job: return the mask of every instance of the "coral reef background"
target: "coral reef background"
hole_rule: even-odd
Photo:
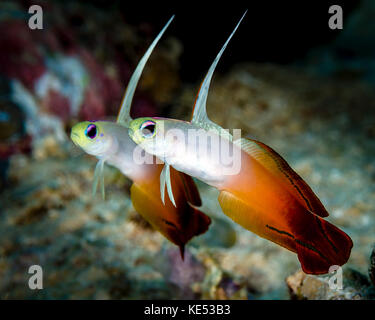
[[[223,214],[217,201],[217,191],[197,181],[203,202],[203,209],[214,221],[207,233],[192,240],[187,247],[185,261],[181,260],[178,251],[136,213],[129,198],[130,181],[113,168],[106,166],[106,200],[91,195],[95,159],[78,150],[68,138],[71,126],[81,120],[115,119],[129,76],[153,38],[173,12],[177,17],[150,58],[137,90],[133,106],[134,115],[169,116],[188,120],[201,79],[242,11],[237,8],[203,20],[204,11],[193,24],[189,12],[167,10],[147,11],[127,10],[119,0],[109,6],[103,2],[39,1],[44,10],[44,30],[30,30],[27,25],[29,1],[1,1],[0,9],[0,299],[360,299],[375,299],[375,257],[375,41],[374,1],[363,0],[354,5],[344,1],[344,30],[328,30],[328,6],[311,5],[309,15],[302,17],[293,10],[288,16],[272,13],[262,19],[262,7],[249,7],[248,16],[231,42],[218,67],[208,99],[208,115],[225,128],[242,128],[242,133],[266,143],[279,152],[316,192],[330,213],[329,219],[352,237],[354,246],[350,260],[343,268],[343,290],[331,290],[328,284],[329,276],[313,276],[302,274],[296,255],[241,228]],[[44,273],[43,290],[30,290],[27,285],[29,277],[28,268],[35,264],[41,265]],[[302,23],[305,27],[301,37],[295,28]],[[275,24],[260,24],[268,19]]]

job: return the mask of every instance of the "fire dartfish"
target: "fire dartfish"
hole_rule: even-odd
[[[154,156],[148,155],[151,159],[150,163],[139,163],[132,158],[137,146],[130,138],[128,134],[128,125],[131,120],[130,113],[131,104],[136,87],[144,67],[155,46],[173,18],[172,17],[154,40],[140,61],[132,76],[126,89],[118,117],[116,122],[102,121],[87,121],[78,123],[71,129],[71,138],[76,145],[82,148],[85,152],[98,158],[98,162],[94,173],[93,195],[100,181],[102,194],[104,199],[104,181],[103,170],[105,162],[119,169],[122,173],[133,181],[130,191],[133,205],[136,211],[140,214],[157,230],[173,243],[180,247],[180,251],[183,259],[185,244],[194,236],[204,233],[208,228],[211,221],[209,217],[195,207],[201,206],[201,200],[198,190],[191,177],[175,170],[171,170],[172,185],[175,193],[175,201],[161,202],[159,179],[163,166]]]
[[[129,136],[146,151],[162,159],[165,163],[160,179],[162,198],[166,185],[169,197],[173,199],[175,193],[171,175],[171,167],[194,177],[220,190],[218,200],[224,213],[241,226],[297,254],[304,273],[321,274],[328,273],[331,265],[344,265],[349,257],[353,243],[348,235],[325,219],[329,215],[324,206],[308,185],[275,150],[261,142],[247,138],[234,139],[234,136],[209,119],[206,112],[206,102],[212,75],[221,56],[244,16],[243,16],[215,59],[201,85],[195,103],[191,122],[162,118],[138,118],[129,123]],[[219,154],[220,150],[216,150],[222,141],[227,141],[240,163],[240,167],[234,174],[227,171],[227,164],[219,157],[211,156]],[[188,139],[190,132],[199,132],[198,139]]]

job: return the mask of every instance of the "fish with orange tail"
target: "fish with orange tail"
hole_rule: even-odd
[[[140,214],[157,230],[173,243],[179,247],[183,259],[185,245],[192,237],[206,232],[211,222],[210,218],[198,209],[201,204],[201,200],[198,190],[191,177],[175,170],[171,170],[170,175],[175,194],[173,204],[170,200],[162,201],[160,192],[159,177],[163,168],[162,162],[149,154],[138,154],[142,161],[133,157],[140,148],[129,138],[127,125],[131,121],[130,112],[131,104],[135,90],[143,69],[153,49],[173,18],[172,17],[156,38],[140,61],[130,80],[122,102],[117,122],[101,121],[89,121],[81,122],[72,127],[71,138],[73,142],[87,153],[99,159],[95,171],[93,189],[94,195],[100,182],[103,199],[105,195],[103,170],[105,162],[119,169],[122,173],[133,181],[130,192],[133,205],[136,211]]]
[[[190,122],[163,118],[138,118],[129,123],[129,136],[147,152],[163,160],[165,164],[160,178],[161,188],[167,188],[169,198],[173,200],[175,194],[170,174],[172,168],[196,178],[220,190],[218,201],[224,213],[241,226],[297,254],[304,273],[321,274],[328,273],[331,265],[344,265],[349,258],[353,244],[351,238],[344,232],[326,220],[328,213],[319,199],[307,184],[276,151],[262,143],[251,139],[241,138],[220,127],[209,119],[206,112],[206,104],[209,86],[216,66],[229,41],[240,24],[242,18],[224,45],[211,66],[199,90]]]

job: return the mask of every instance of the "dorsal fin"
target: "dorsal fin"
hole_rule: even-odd
[[[139,62],[135,70],[130,79],[122,101],[120,110],[117,119],[117,123],[123,124],[128,127],[130,121],[132,120],[130,116],[130,111],[131,105],[135,90],[143,70],[145,65],[151,54],[154,48],[165,31],[174,18],[174,14],[169,20],[162,30],[161,30]]]
[[[256,140],[242,138],[235,141],[234,144],[238,145],[243,150],[250,155],[265,167],[269,171],[280,180],[305,208],[322,217],[326,217],[329,215],[321,202],[304,180],[300,177],[278,153],[268,146]]]
[[[206,105],[209,87],[215,69],[225,49],[247,12],[247,9],[225,43],[216,57],[209,69],[201,85],[196,98],[193,111],[192,118],[191,122],[203,128],[208,130],[212,129],[221,130],[222,128],[218,125],[213,122],[208,118],[206,110]]]

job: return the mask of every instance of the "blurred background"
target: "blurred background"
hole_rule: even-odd
[[[343,30],[331,30],[328,25],[330,3],[310,3],[303,6],[281,3],[250,2],[246,4],[211,5],[203,8],[199,5],[127,4],[123,1],[17,1],[1,0],[0,5],[0,299],[7,299],[374,299],[375,263],[375,141],[375,1],[335,1],[343,8]],[[208,115],[225,128],[241,128],[243,134],[264,142],[279,152],[310,185],[330,213],[328,219],[350,235],[354,243],[351,258],[344,268],[344,289],[339,291],[329,289],[326,276],[308,276],[302,273],[296,255],[241,228],[223,214],[217,201],[218,191],[197,181],[203,202],[203,209],[214,221],[207,233],[192,240],[187,247],[185,261],[181,261],[178,249],[167,241],[136,213],[129,199],[130,181],[113,168],[106,167],[106,200],[90,196],[96,160],[74,147],[69,138],[71,126],[82,120],[115,120],[127,83],[140,58],[172,14],[176,16],[147,63],[133,102],[132,116],[165,116],[188,120],[199,85],[217,53],[246,9],[248,13],[227,48],[217,68],[208,97]],[[43,290],[30,290],[27,285],[29,267],[35,264],[42,266],[44,274]],[[30,30],[28,8],[35,3],[43,8],[43,30]]]

